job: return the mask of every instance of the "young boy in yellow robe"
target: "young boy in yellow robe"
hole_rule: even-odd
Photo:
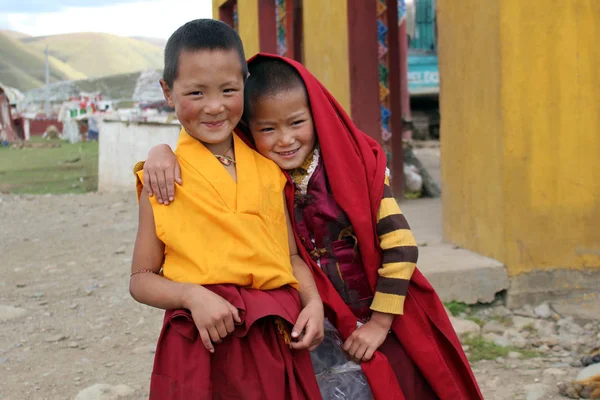
[[[247,67],[241,42],[235,31],[222,22],[211,20],[194,20],[180,27],[166,44],[164,78],[161,83],[165,97],[183,126],[175,153],[187,184],[178,193],[178,202],[167,208],[146,196],[140,196],[139,225],[134,252],[130,284],[131,295],[139,302],[167,310],[157,348],[151,381],[150,398],[163,399],[217,398],[256,399],[320,399],[320,394],[307,349],[317,347],[323,337],[323,307],[310,270],[298,254],[283,194],[286,178],[276,164],[252,150],[232,132],[242,116],[244,82],[247,75]],[[143,182],[143,171],[137,171],[138,183]]]

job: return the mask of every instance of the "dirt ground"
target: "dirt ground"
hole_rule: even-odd
[[[136,196],[132,193],[38,196],[0,196],[0,251],[1,257],[0,306],[10,306],[27,311],[11,310],[18,316],[0,318],[0,399],[74,399],[81,390],[98,383],[129,386],[134,392],[119,399],[147,399],[149,378],[153,359],[153,350],[161,325],[162,311],[138,304],[128,294],[129,270],[137,223]],[[556,382],[574,377],[579,369],[571,367],[558,355],[526,360],[477,361],[473,366],[486,400],[545,399],[561,399],[556,390]]]

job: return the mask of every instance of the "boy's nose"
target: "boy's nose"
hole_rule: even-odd
[[[211,115],[216,115],[222,113],[224,109],[224,105],[221,102],[217,101],[210,101],[212,102],[208,102],[204,108],[204,112]]]
[[[285,146],[293,144],[295,141],[294,135],[290,134],[284,134],[279,137],[279,144],[283,146]]]

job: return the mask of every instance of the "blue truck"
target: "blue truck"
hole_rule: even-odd
[[[410,98],[413,130],[414,137],[420,139],[439,138],[439,76],[437,50],[437,33],[435,0],[405,0],[406,14],[406,24],[408,40],[408,89]]]

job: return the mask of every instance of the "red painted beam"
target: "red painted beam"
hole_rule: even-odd
[[[340,66],[347,62],[350,70],[350,88],[351,116],[357,127],[381,143],[382,143],[380,121],[378,56],[377,35],[376,0],[348,0],[347,6],[348,14],[348,30],[349,60],[339,60]]]
[[[233,10],[235,3],[236,5],[236,0],[229,0],[223,4],[219,7],[219,19],[227,24],[231,27],[234,28]]]
[[[293,12],[292,39],[291,43],[293,44],[293,57],[297,62],[303,63],[303,0],[293,0]]]
[[[259,16],[259,44],[260,52],[275,54],[277,54],[277,36],[276,21],[275,0],[259,0],[258,4],[259,8],[258,10]]]
[[[388,40],[389,53],[388,54],[390,95],[389,93],[390,107],[390,121],[392,137],[391,144],[392,162],[390,166],[392,174],[391,186],[395,197],[401,199],[404,193],[403,154],[401,89],[402,85],[401,80],[401,63],[398,18],[398,14],[397,10],[398,4],[397,0],[386,0],[387,10]]]

